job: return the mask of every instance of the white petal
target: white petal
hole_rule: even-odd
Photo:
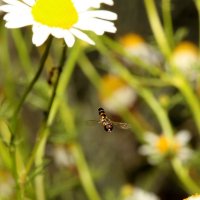
[[[104,10],[90,10],[92,11],[88,11],[80,14],[80,17],[93,18],[99,18],[109,20],[116,20],[117,18],[117,14],[113,12]]]
[[[179,131],[175,137],[177,141],[178,142],[182,145],[184,145],[188,143],[191,138],[190,132],[186,130],[182,130],[180,131]]]
[[[72,28],[71,30],[70,28],[70,32],[78,38],[85,41],[90,44],[94,45],[94,41],[89,38],[86,34],[82,32],[77,29]]]
[[[9,5],[7,4],[0,6],[0,10],[4,12],[14,12],[18,11],[18,7]]]
[[[150,144],[154,145],[159,138],[159,136],[154,133],[150,132],[146,132],[144,138],[145,136],[145,141]]]
[[[29,13],[31,12],[24,12],[26,11],[22,12],[19,11],[15,12],[11,12],[6,14],[3,19],[6,21],[26,21],[30,20],[28,21],[33,22],[33,19],[31,14]],[[25,16],[27,17],[24,17]]]
[[[117,31],[116,27],[115,27],[113,22],[92,18],[94,19],[80,19],[78,23],[73,26],[79,29],[92,31],[99,35],[101,35],[105,32],[109,32],[113,33]]]
[[[28,5],[32,7],[35,3],[35,0],[23,0],[23,2],[24,2]]]
[[[150,155],[155,154],[156,151],[155,150],[152,146],[148,145],[143,145],[139,148],[138,152],[142,155]]]
[[[89,9],[90,7],[91,9],[91,4],[89,0],[79,1],[81,0],[72,0],[73,3],[76,9],[79,13],[82,12],[83,12]]]
[[[20,1],[16,0],[3,0],[4,2],[10,5],[17,6],[27,6],[27,5]]]
[[[39,46],[43,44],[47,39],[50,34],[50,31],[48,27],[42,26],[36,24],[35,26],[34,24],[32,31],[33,29],[33,35],[32,40],[33,44],[36,44],[34,45]]]
[[[24,4],[15,6],[16,5],[12,5],[7,4],[0,6],[0,10],[4,11],[5,12],[24,12],[22,13],[26,12],[24,13],[28,12],[31,13],[31,8]]]
[[[178,159],[179,157],[182,161],[187,160],[190,158],[192,157],[190,156],[192,156],[194,152],[193,153],[192,149],[190,149],[187,147],[183,148],[181,148],[180,152],[178,154]]]
[[[60,28],[51,28],[51,33],[54,37],[59,38],[64,38],[65,34],[65,30]]]
[[[79,13],[87,10],[93,8],[100,8],[101,3],[104,3],[109,5],[113,5],[113,1],[111,0],[86,0],[82,1],[78,0],[72,0],[73,3],[76,9]]]
[[[72,47],[74,45],[75,39],[73,35],[68,31],[65,31],[65,34],[64,39],[68,47]]]
[[[14,22],[8,21],[5,25],[6,28],[12,28],[10,29],[15,28],[20,28],[30,25],[32,25],[28,22],[23,22],[25,21],[21,22],[22,21]]]
[[[9,13],[4,16],[4,20],[7,22],[5,26],[8,28],[17,28],[24,27],[30,25],[32,25],[33,24],[33,20],[31,14],[30,16],[28,12],[25,18],[23,12],[21,13],[16,13],[12,12],[14,13]]]

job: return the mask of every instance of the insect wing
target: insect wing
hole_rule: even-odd
[[[113,122],[112,120],[113,125],[118,127],[122,129],[130,129],[130,125],[126,123],[120,122]]]
[[[93,126],[99,124],[100,122],[96,120],[87,120],[86,123],[88,126]]]

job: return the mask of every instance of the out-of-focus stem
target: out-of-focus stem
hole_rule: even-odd
[[[160,21],[159,17],[154,0],[144,0],[148,17],[148,19],[150,23],[154,36],[162,52],[165,56],[167,58],[169,58],[171,53],[170,47],[168,43],[167,38],[165,35],[163,28]]]

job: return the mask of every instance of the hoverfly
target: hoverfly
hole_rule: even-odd
[[[111,133],[114,127],[115,126],[122,129],[129,129],[130,127],[127,123],[119,122],[111,121],[113,120],[109,119],[105,112],[103,108],[100,107],[98,110],[99,116],[100,117],[99,121],[93,120],[89,120],[89,122],[95,122],[101,124],[104,128],[105,131],[109,133]]]

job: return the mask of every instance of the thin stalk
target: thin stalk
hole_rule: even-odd
[[[93,181],[91,175],[90,171],[84,156],[83,150],[82,150],[80,145],[75,141],[72,141],[69,146],[71,152],[75,159],[76,165],[77,166],[81,182],[84,189],[89,200],[101,200],[101,198],[98,193],[95,186]],[[71,139],[72,138],[76,137],[76,134],[77,132],[73,116],[72,112],[69,105],[68,105],[66,100],[63,99],[60,109],[60,115],[64,125],[65,125],[66,132],[71,135]]]
[[[82,184],[88,197],[88,199],[93,200],[101,200],[101,198],[98,193],[96,189],[93,181],[86,161],[82,150],[79,144],[78,143],[74,143],[73,145],[72,143],[71,149],[70,147],[72,153],[74,157],[75,158],[79,173]]]
[[[64,45],[61,58],[60,61],[60,63],[58,67],[58,76],[55,83],[51,99],[50,100],[49,106],[47,110],[46,116],[47,126],[50,125],[51,125],[51,121],[49,121],[49,117],[51,110],[51,109],[53,105],[54,99],[55,99],[57,90],[60,77],[61,74],[63,70],[64,64],[66,60],[66,55],[67,47],[68,46]]]
[[[47,45],[43,55],[41,59],[40,64],[38,70],[32,80],[28,87],[25,91],[20,100],[14,112],[13,119],[13,133],[11,141],[11,143],[14,143],[16,135],[15,134],[16,125],[19,112],[20,112],[22,106],[28,95],[31,91],[33,87],[37,81],[44,67],[45,62],[48,56],[50,48],[52,41],[52,37],[50,37],[47,43]],[[16,161],[17,162],[16,158],[17,154],[17,150],[15,146],[15,144],[13,144],[14,146],[12,152],[13,164],[15,171],[15,176],[17,180],[18,178],[17,165]],[[18,189],[20,189],[21,187]]]
[[[186,101],[189,106],[194,119],[194,120],[200,135],[200,103],[198,99],[195,95],[190,85],[182,76],[177,73],[177,74],[174,75],[174,78],[169,77],[169,82],[170,80],[172,84],[179,89],[185,98]]]
[[[173,28],[172,20],[171,9],[171,0],[162,0],[162,12],[163,16],[164,28],[166,35],[166,37],[171,48],[175,47],[174,46],[174,41],[173,37],[174,39]]]
[[[200,0],[195,0],[196,7],[198,12],[198,31],[199,39],[198,37],[199,49],[200,47]]]
[[[26,174],[28,174],[33,164],[34,158],[37,166],[38,165],[42,163],[44,154],[44,151],[49,134],[49,128],[53,121],[55,117],[62,98],[65,94],[65,88],[67,87],[70,78],[75,66],[75,63],[78,57],[80,49],[78,45],[75,45],[72,49],[67,62],[61,71],[62,73],[59,74],[58,81],[55,86],[55,89],[52,95],[47,113],[47,116],[40,130],[38,135],[39,135],[29,160],[27,163],[26,168]],[[36,183],[36,190],[38,187],[38,199],[42,199],[41,200],[45,198],[44,192],[43,181],[43,177],[40,176],[37,180]],[[64,60],[65,56],[64,55],[66,51],[66,49],[64,46],[62,57],[61,55],[60,67],[64,64]]]
[[[130,123],[130,125],[138,141],[142,143],[144,142],[144,134],[145,130],[144,127],[144,123],[143,126],[141,124],[137,119],[135,116],[135,115],[137,112],[138,111],[134,111],[130,112],[128,109],[124,108],[121,112],[120,110],[120,115],[121,115],[123,119],[129,123]]]
[[[80,67],[83,72],[88,78],[94,86],[95,86],[98,90],[100,85],[101,79],[101,78],[99,74],[97,72],[92,64],[86,56],[82,53],[79,58],[78,63]]]
[[[64,44],[62,54],[58,68],[59,71],[58,76],[55,83],[51,98],[49,104],[49,108],[48,106],[46,118],[44,124],[44,128],[41,133],[41,137],[39,140],[41,141],[39,146],[38,147],[35,157],[35,163],[36,167],[39,166],[41,166],[43,162],[43,158],[46,145],[46,142],[49,135],[49,129],[48,129],[51,124],[49,122],[49,117],[53,103],[56,97],[56,93],[60,77],[66,58],[66,49],[68,48]],[[43,174],[41,174],[37,176],[35,180],[36,190],[36,195],[38,200],[45,200],[45,193],[44,182],[44,178]]]
[[[52,41],[52,37],[51,36],[48,40],[46,47],[46,48],[43,55],[42,56],[39,67],[35,75],[30,83],[28,87],[23,94],[15,110],[14,115],[14,116],[15,121],[20,111],[22,106],[28,95],[31,91],[38,79],[44,67],[45,62],[48,56]]]
[[[148,17],[151,27],[152,30],[155,38],[162,52],[165,56],[167,58],[169,58],[171,53],[171,50],[167,40],[167,38],[165,34],[159,18],[159,17],[154,0],[144,0],[145,5]]]
[[[48,117],[47,123],[48,125],[51,124],[54,119],[59,106],[63,98],[64,95],[65,97],[65,90],[67,87],[69,83],[69,81],[71,77],[75,67],[75,65],[77,61],[81,51],[81,48],[78,42],[73,46],[73,47],[70,52],[68,58],[67,62],[64,67],[60,76],[56,91],[56,97],[53,102],[51,107],[52,107]]]
[[[49,133],[49,129],[44,124],[44,127],[40,134],[41,134],[41,138],[40,136],[38,143],[40,144],[37,146],[37,150],[35,156],[35,163],[36,167],[37,167],[41,166],[44,161],[43,158],[46,145],[46,143]],[[43,174],[39,174],[35,179],[36,199],[39,200],[44,200],[46,199],[44,183],[44,176]]]
[[[1,33],[0,37],[6,39],[1,40],[1,47],[3,48],[0,48],[0,64],[2,68],[1,68],[3,73],[1,73],[1,81],[5,82],[4,83],[4,88],[5,96],[8,97],[9,101],[13,103],[14,103],[15,95],[16,91],[14,82],[15,76],[13,72],[12,66],[11,57],[9,50],[9,39],[7,29],[1,29]]]
[[[12,31],[12,36],[14,40],[15,46],[21,62],[21,64],[26,75],[26,76],[30,77],[29,76],[33,71],[32,65],[30,60],[30,56],[26,45],[25,46],[25,41],[22,35],[21,30],[17,29],[16,29]]]
[[[180,161],[176,158],[172,160],[172,163],[171,161],[174,170],[178,176],[178,177],[183,184],[186,189],[188,193],[193,194],[199,193],[200,191],[200,187],[193,181],[189,175],[189,171],[185,168],[182,165]]]

